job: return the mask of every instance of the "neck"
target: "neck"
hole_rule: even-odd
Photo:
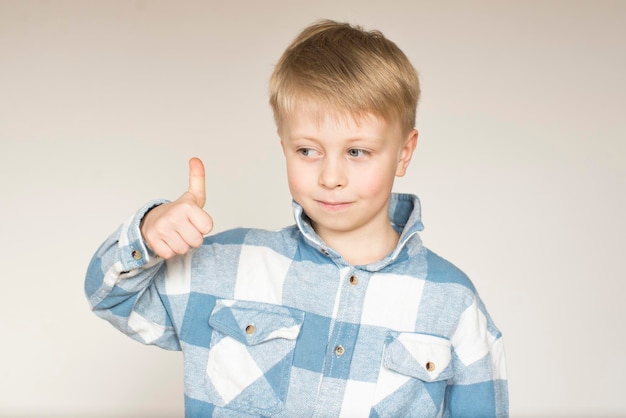
[[[388,222],[383,226],[374,231],[353,231],[349,233],[319,230],[313,225],[318,234],[332,249],[336,251],[343,257],[345,261],[352,265],[366,265],[381,260],[391,252],[398,244],[399,236],[393,228]]]

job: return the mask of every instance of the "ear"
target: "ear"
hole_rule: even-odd
[[[401,149],[400,150],[398,158],[398,163],[395,174],[398,178],[404,176],[409,165],[413,154],[417,146],[418,132],[416,129],[412,129],[407,136]]]

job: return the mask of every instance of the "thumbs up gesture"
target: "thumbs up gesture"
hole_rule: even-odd
[[[169,259],[178,254],[186,254],[192,248],[198,247],[202,244],[204,236],[213,229],[213,221],[211,217],[203,208],[206,200],[205,183],[205,173],[202,161],[197,158],[192,158],[189,162],[189,189],[175,201],[158,206],[149,211],[142,220],[141,227],[141,233],[148,246],[159,256],[165,259]]]

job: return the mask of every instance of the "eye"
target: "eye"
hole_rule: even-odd
[[[369,151],[361,149],[350,149],[349,148],[348,153],[350,157],[358,158],[362,158],[367,156],[370,154]]]
[[[305,157],[312,157],[318,154],[317,153],[315,150],[314,150],[310,148],[300,148],[296,151],[300,154]]]

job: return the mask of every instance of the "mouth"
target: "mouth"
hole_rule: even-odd
[[[338,202],[330,201],[316,200],[316,203],[323,208],[330,211],[339,211],[343,209],[345,209],[352,205],[352,202]]]

